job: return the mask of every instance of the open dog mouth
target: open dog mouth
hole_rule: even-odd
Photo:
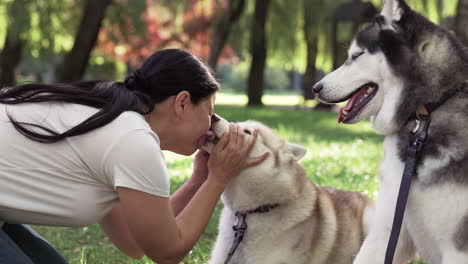
[[[349,100],[345,107],[341,108],[338,119],[338,123],[346,123],[350,121],[361,112],[365,107],[373,98],[376,94],[378,89],[378,84],[372,83],[367,83],[360,87],[347,98],[342,101]]]

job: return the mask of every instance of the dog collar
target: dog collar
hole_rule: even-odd
[[[459,92],[463,91],[464,87],[466,86],[468,81],[466,81],[456,89],[445,94],[440,101],[432,103],[425,104],[419,106],[416,112],[418,116],[420,115],[424,115],[426,116],[438,109],[441,106],[453,96]]]
[[[262,205],[256,208],[251,210],[241,211],[237,211],[236,213],[236,217],[238,217],[238,215],[243,215],[243,214],[247,215],[255,213],[264,213],[268,212],[273,209],[279,206],[279,204],[277,203],[275,204],[270,204]]]
[[[262,205],[256,208],[251,210],[241,211],[237,211],[235,215],[236,218],[233,226],[234,236],[234,240],[230,250],[229,249],[228,255],[224,263],[224,264],[228,264],[233,256],[242,240],[243,240],[244,234],[248,227],[246,220],[247,216],[248,215],[256,213],[266,213],[280,205],[277,202],[276,204],[272,204]]]
[[[441,106],[453,96],[459,92],[463,91],[463,88],[467,85],[467,81],[463,83],[463,84],[453,91],[449,92],[444,95],[440,101],[434,103],[430,103],[422,105],[419,105],[417,110],[416,111],[416,125],[412,132],[415,133],[418,131],[421,125],[421,121],[422,117],[429,117],[430,114],[436,110]]]

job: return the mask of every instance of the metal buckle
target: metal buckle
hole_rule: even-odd
[[[417,119],[415,120],[416,122],[416,126],[412,131],[413,135],[415,133],[419,130],[421,121],[419,116],[417,113]]]

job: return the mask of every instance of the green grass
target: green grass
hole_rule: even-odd
[[[308,176],[314,183],[324,186],[331,186],[348,190],[353,190],[362,192],[374,199],[377,195],[378,185],[378,168],[382,154],[382,137],[373,132],[369,123],[365,122],[351,126],[337,124],[337,117],[336,113],[303,111],[296,111],[291,109],[255,108],[247,108],[236,106],[229,106],[220,104],[216,106],[216,113],[231,121],[243,121],[249,119],[258,120],[269,126],[282,137],[290,141],[307,147],[309,151],[300,163],[307,170]],[[114,248],[96,225],[85,228],[34,227],[59,250],[71,264],[90,264],[129,263],[133,264],[152,263],[147,257],[141,260],[134,260],[127,257]],[[196,246],[182,263],[189,264],[207,263],[217,233],[218,216],[223,205],[219,204],[208,227]],[[191,175],[192,157],[185,157],[166,152],[166,158],[171,176],[171,191],[175,190]],[[296,103],[286,99],[290,106]],[[232,98],[239,98],[239,95],[231,94]],[[226,95],[221,95],[219,99]]]

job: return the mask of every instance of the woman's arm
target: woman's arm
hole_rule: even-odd
[[[209,172],[207,166],[209,155],[207,152],[201,149],[196,153],[194,161],[194,170],[192,175],[187,182],[180,187],[170,198],[172,207],[175,215],[176,216],[182,211],[198,190],[207,178]]]
[[[142,258],[144,254],[143,250],[140,248],[131,234],[127,224],[120,204],[117,204],[99,223],[100,227],[110,240],[116,247],[127,255],[133,258],[138,259]]]
[[[208,222],[220,196],[229,180],[238,173],[241,169],[258,164],[265,159],[266,155],[250,160],[247,157],[256,139],[256,132],[244,147],[243,142],[243,135],[239,130],[239,126],[231,125],[229,133],[224,134],[214,148],[208,162],[209,174],[207,179],[181,212],[176,217],[169,198],[160,197],[124,187],[118,187],[117,190],[124,215],[132,237],[147,256],[160,264],[166,264],[179,263],[193,247],[203,232]]]
[[[213,181],[207,180],[180,214],[175,219],[169,199],[148,194],[131,189],[119,187],[118,191],[125,217],[130,229],[132,235],[148,257],[160,264],[171,264],[179,263],[188,253],[193,247],[207,225],[214,208],[225,186]]]
[[[114,207],[99,223],[101,228],[115,246],[130,257],[138,259],[143,257],[146,253],[152,259],[161,264],[166,263],[178,263],[186,255],[185,248],[191,249],[203,231],[207,224],[214,208],[224,187],[221,185],[206,183],[206,186],[202,186],[200,190],[204,194],[191,200],[197,200],[185,207],[190,209],[184,210],[185,216],[174,218],[174,213],[171,205],[172,201],[168,199],[148,194],[131,189],[119,187],[117,191],[122,202]],[[179,245],[168,240],[171,234],[177,234],[176,241],[180,241],[182,233],[187,240],[186,245]],[[137,234],[137,239],[143,236],[143,244],[148,244],[151,250],[145,250],[140,247],[141,241],[139,245],[134,238]],[[137,228],[129,229],[127,222],[131,223],[138,223]],[[149,233],[152,237],[156,236],[156,242],[146,238]],[[173,227],[184,226],[183,231]],[[153,251],[156,252],[154,257],[148,253]],[[190,230],[199,230],[202,232],[190,232]],[[193,215],[192,210],[198,213]],[[124,216],[124,209],[126,213]]]
[[[99,223],[101,228],[113,244],[123,252],[133,258],[138,259],[144,256],[144,251],[140,248],[131,234],[123,214],[122,208],[120,204],[117,204]],[[201,150],[195,156],[193,176],[170,197],[170,202],[173,212],[176,216],[183,210],[207,178],[208,170],[206,165],[209,155],[207,152]]]

